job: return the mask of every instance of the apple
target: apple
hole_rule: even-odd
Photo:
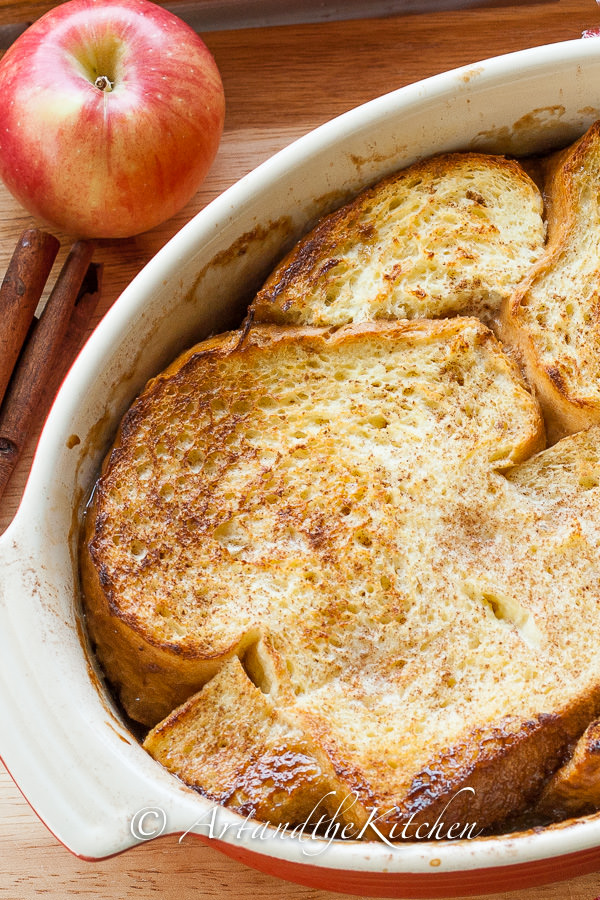
[[[223,87],[217,65],[201,38],[175,15],[147,0],[70,0],[45,14],[19,37],[0,61],[0,176],[10,191],[31,214],[78,237],[101,238],[127,237],[146,230],[171,217],[193,197],[213,161],[222,135],[225,107]]]

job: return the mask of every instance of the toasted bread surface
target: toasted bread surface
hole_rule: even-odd
[[[597,487],[583,477],[566,477],[554,493],[536,489],[552,465],[586,473],[595,467],[594,445],[576,436],[545,452],[540,410],[490,331],[474,318],[366,324],[337,329],[259,327],[215,339],[188,352],[148,386],[125,418],[97,489],[83,553],[83,576],[89,625],[101,660],[131,716],[150,725],[167,716],[148,737],[146,747],[191,786],[233,807],[277,822],[303,815],[318,793],[352,797],[358,825],[374,808],[384,814],[381,827],[394,837],[398,827],[428,821],[450,802],[456,818],[490,826],[529,802],[597,711],[600,671],[594,639],[598,623]],[[277,772],[252,794],[247,785],[275,765]],[[302,773],[278,789],[299,760]]]
[[[545,251],[510,299],[504,301],[499,320],[499,336],[517,350],[529,381],[540,399],[552,441],[600,422],[600,245],[598,239],[600,227],[600,123],[595,123],[579,141],[554,157],[549,168],[548,186],[548,243]]]
[[[151,724],[170,710],[169,684],[182,699],[214,673],[218,661],[242,652],[259,634],[257,622],[265,613],[283,617],[280,598],[343,572],[346,579],[371,580],[369,551],[372,514],[383,502],[375,473],[392,465],[390,511],[396,503],[410,507],[424,491],[427,477],[443,482],[454,451],[498,459],[501,466],[526,455],[541,441],[538,410],[488,331],[475,320],[450,322],[347,327],[335,333],[271,327],[226,336],[188,352],[164,375],[154,380],[127,414],[97,490],[89,518],[89,553],[84,553],[84,575],[91,633],[106,631],[106,639],[97,641],[105,666],[124,691],[123,700],[130,715]],[[121,678],[109,659],[117,653],[126,671]],[[164,698],[157,709],[142,711],[153,706],[153,683]],[[438,458],[430,456],[429,439],[439,445]],[[447,441],[453,425],[464,438]],[[465,410],[453,406],[456,394],[464,398]],[[316,560],[327,569],[323,574],[311,569]],[[387,529],[396,530],[396,520],[387,516]],[[485,409],[478,398],[484,390],[489,401]],[[464,388],[465,368],[470,373],[469,392]],[[523,412],[514,424],[513,406]],[[355,508],[354,493],[365,500]],[[382,531],[382,540],[396,540]],[[397,480],[403,490],[392,491]]]
[[[545,236],[542,199],[539,190],[517,162],[483,154],[465,153],[436,156],[412,166],[368,189],[343,208],[324,218],[291,252],[274,271],[250,307],[255,321],[324,326],[371,320],[475,314],[487,321],[495,314],[543,251]]]
[[[425,606],[413,595],[407,618],[413,617],[409,629],[398,615],[387,634],[374,620],[370,634],[362,633],[364,656],[344,657],[345,667],[323,683],[279,701],[287,719],[315,745],[325,749],[339,778],[319,782],[323,789],[357,799],[343,809],[359,829],[367,811],[377,808],[379,832],[392,837],[413,837],[446,810],[446,823],[477,823],[478,829],[495,824],[530,804],[598,708],[600,669],[595,635],[598,624],[597,600],[599,588],[597,519],[598,488],[593,475],[598,465],[598,433],[576,435],[501,474],[491,474],[484,497],[473,507],[474,487],[467,482],[436,522],[427,519],[430,544],[422,538],[418,549]],[[196,711],[198,731],[207,740],[219,720],[221,738],[228,746],[231,736],[222,716],[214,713],[213,696],[203,690],[190,701]],[[266,670],[292,657],[289,645],[283,653],[265,643],[258,649]],[[327,642],[336,646],[348,641],[351,617],[344,610]],[[207,791],[202,765],[179,776],[202,793]],[[179,742],[190,733],[169,719],[158,728]],[[150,732],[146,748],[169,766],[169,760]],[[262,679],[269,696],[278,696],[283,681]],[[257,749],[245,762],[254,772],[262,753]],[[248,669],[256,680],[256,663]]]
[[[367,812],[345,802],[345,791],[325,753],[307,737],[281,709],[249,679],[238,657],[234,656],[203,689],[201,700],[196,694],[148,734],[143,747],[187,784],[197,787],[204,795],[243,814],[278,825],[336,815],[342,825],[364,824]],[[352,815],[345,815],[345,807],[352,808]]]

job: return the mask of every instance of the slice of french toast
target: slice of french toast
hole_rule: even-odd
[[[516,350],[527,376],[541,403],[547,424],[549,440],[553,440],[600,422],[600,332],[599,321],[600,297],[600,122],[596,122],[580,140],[553,158],[549,166],[547,186],[548,224],[548,248],[512,296],[502,304],[498,333],[504,341]]]
[[[153,727],[144,746],[195,789],[233,808],[275,822],[297,819],[321,802],[331,816],[342,796],[345,820],[362,829],[377,810],[379,831],[393,837],[448,810],[451,821],[485,828],[518,811],[532,800],[589,722],[600,713],[599,591],[600,587],[596,434],[567,439],[546,452],[540,409],[490,331],[474,318],[385,322],[326,329],[263,326],[214,338],[190,350],[148,386],[126,416],[97,487],[82,549],[82,574],[88,626],[105,670],[130,716]]]
[[[575,746],[569,759],[552,777],[545,786],[533,809],[537,815],[546,817],[552,821],[595,812],[600,808],[600,721],[596,720],[589,725]]]
[[[345,787],[337,776],[327,754],[304,733],[275,701],[251,681],[238,657],[234,656],[203,689],[202,702],[195,695],[153,730],[145,740],[145,748],[188,784],[201,786],[202,793],[223,805],[276,825],[305,821],[312,816],[336,817],[341,826],[353,827],[356,820],[355,804],[347,803]]]
[[[380,319],[476,315],[488,322],[543,251],[545,239],[542,198],[535,184],[516,161],[477,153],[456,153],[434,157],[413,165],[369,188],[347,205],[324,218],[274,270],[250,307],[254,321],[324,326]]]

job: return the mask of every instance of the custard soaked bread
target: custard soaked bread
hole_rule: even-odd
[[[274,271],[250,308],[255,321],[323,326],[377,319],[390,319],[475,314],[488,322],[544,250],[543,205],[539,190],[516,161],[483,154],[465,153],[437,156],[403,170],[360,194],[354,201],[323,219],[291,252]]]
[[[548,245],[544,254],[512,296],[502,307],[500,335],[517,349],[528,378],[540,399],[548,425],[549,436],[553,440],[600,422],[600,123],[595,123],[578,142],[555,157],[551,165],[547,188],[548,196]]]
[[[545,786],[535,805],[535,813],[555,821],[566,817],[592,813],[600,809],[600,720],[596,720],[589,725],[577,743],[570,758],[552,777]]]
[[[377,809],[379,831],[398,838],[397,828],[432,820],[451,801],[452,821],[490,826],[528,805],[590,721],[600,713],[598,466],[595,436],[569,438],[546,452],[539,408],[489,330],[474,318],[366,324],[331,330],[264,326],[211,339],[185,354],[147,387],[125,418],[99,483],[88,519],[82,566],[88,623],[100,658],[129,715],[153,728],[144,746],[192,787],[230,807],[275,822],[300,819],[322,799],[331,814],[349,797],[342,816],[359,828]]]

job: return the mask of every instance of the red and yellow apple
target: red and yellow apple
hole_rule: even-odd
[[[215,61],[201,38],[179,18],[148,0],[70,0],[50,11],[26,30],[9,49],[0,62],[0,176],[10,191],[31,214],[79,237],[126,237],[149,229],[178,212],[196,192],[215,157],[222,132],[225,106],[222,82]]]

